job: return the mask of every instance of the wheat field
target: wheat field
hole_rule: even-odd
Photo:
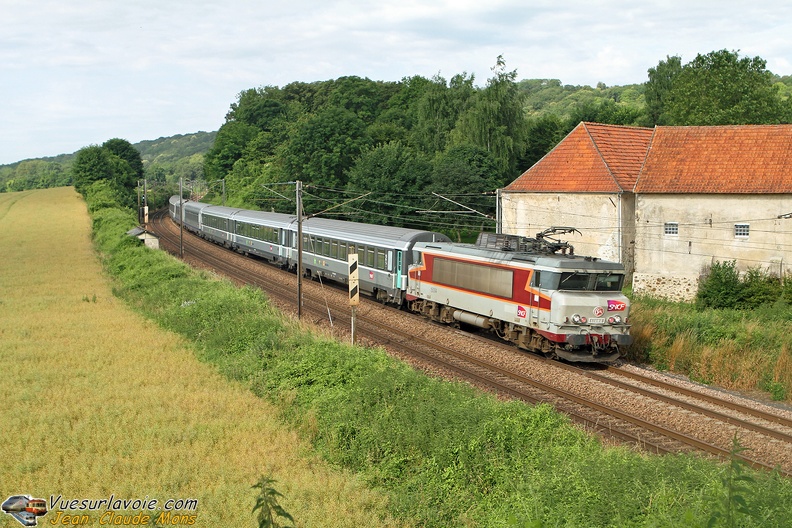
[[[350,475],[329,467],[310,452],[310,447],[278,420],[275,409],[196,360],[190,348],[177,336],[153,326],[114,297],[90,239],[90,221],[82,198],[70,187],[0,195],[0,359],[4,369],[0,382],[0,501],[18,493],[42,498],[87,499],[157,500],[157,510],[168,500],[194,500],[187,509],[195,526],[254,526],[255,483],[263,474],[276,480],[274,487],[282,494],[281,505],[294,517],[296,526],[401,526],[386,516],[386,500]],[[107,507],[94,510],[65,511],[98,526]],[[19,526],[13,518],[0,512],[0,526]],[[58,511],[50,511],[38,524],[49,524]],[[140,510],[120,508],[116,513],[130,517]]]

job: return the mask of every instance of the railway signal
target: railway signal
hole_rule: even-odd
[[[355,342],[355,333],[356,309],[359,304],[359,278],[358,255],[357,253],[348,254],[348,262],[349,268],[348,272],[349,282],[349,302],[352,311],[351,324],[351,339],[353,345]]]

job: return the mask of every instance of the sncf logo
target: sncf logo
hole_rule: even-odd
[[[608,305],[607,309],[609,312],[614,311],[624,311],[626,307],[626,303],[624,302],[612,300],[608,300]]]
[[[523,318],[527,317],[527,311],[525,307],[521,306],[518,305],[517,310],[517,316],[521,318]]]

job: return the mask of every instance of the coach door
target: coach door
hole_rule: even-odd
[[[398,250],[395,250],[395,276],[395,288],[399,290],[404,289],[403,281],[402,268],[402,251]]]
[[[529,307],[527,315],[529,326],[534,327],[538,327],[539,316],[540,295],[535,292],[539,291],[540,277],[540,270],[534,270],[530,279],[529,279],[527,288],[529,296]]]

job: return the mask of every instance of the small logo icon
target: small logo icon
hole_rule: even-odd
[[[624,311],[626,307],[626,303],[621,301],[612,300],[608,300],[608,305],[607,309],[609,312],[614,311]]]
[[[45,515],[47,511],[46,501],[44,499],[34,498],[28,495],[12,495],[3,502],[1,507],[3,512],[13,517],[23,526],[37,526],[37,517]]]
[[[527,311],[525,307],[518,305],[517,310],[517,316],[521,318],[523,318],[527,317]]]
[[[604,313],[604,309],[600,306],[598,306],[594,308],[593,313],[595,317],[601,317]]]

